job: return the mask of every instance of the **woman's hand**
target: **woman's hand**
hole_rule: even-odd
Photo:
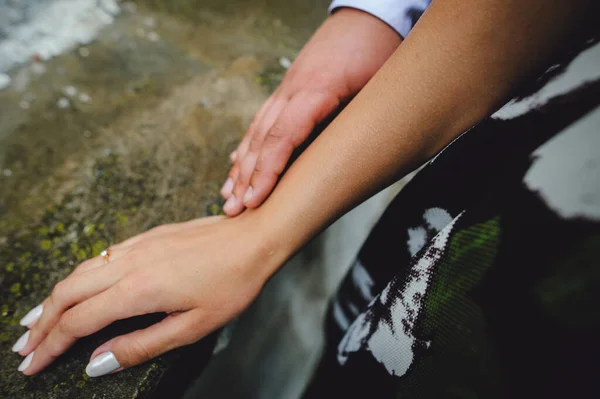
[[[38,373],[62,354],[79,338],[89,335],[118,320],[155,312],[165,312],[169,314],[165,319],[147,328],[114,338],[96,349],[86,370],[89,375],[97,376],[134,366],[175,348],[193,343],[229,321],[246,308],[257,295],[270,275],[285,259],[280,253],[281,247],[269,247],[269,239],[256,230],[258,219],[251,212],[234,219],[214,217],[158,227],[110,248],[110,256],[108,265],[101,256],[80,264],[70,276],[56,285],[51,295],[43,303],[43,311],[26,316],[23,321],[31,330],[12,349],[27,357],[18,369],[27,375]]]
[[[361,89],[392,54],[401,42],[400,36],[388,25],[374,16],[355,9],[343,8],[329,17],[302,50],[277,89],[259,110],[238,148],[231,156],[234,164],[221,191],[227,202],[223,210],[230,216],[238,215],[246,207],[255,208],[262,204],[272,190],[290,158],[292,151],[306,139],[315,126]]]

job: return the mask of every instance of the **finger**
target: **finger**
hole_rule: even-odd
[[[27,375],[35,374],[52,362],[55,358],[63,354],[78,339],[96,332],[115,321],[143,314],[151,313],[164,310],[157,308],[156,293],[157,285],[143,284],[141,279],[122,279],[119,283],[64,312],[59,320],[36,349],[28,367],[24,368],[23,373]]]
[[[98,294],[112,286],[118,281],[122,274],[121,265],[114,265],[110,268],[108,264],[105,268],[97,268],[69,277],[55,285],[51,295],[43,302],[43,312],[38,322],[31,327],[26,344],[21,348],[17,348],[19,353],[24,356],[28,354],[32,351],[45,339],[48,334],[56,325],[65,311],[74,305],[80,303],[93,296]]]
[[[101,266],[105,266],[107,263],[106,259],[102,256],[96,256],[83,262],[76,267],[69,276],[79,274]],[[111,263],[116,261],[126,255],[129,249],[116,245],[115,245],[108,248],[109,252],[109,256],[108,260],[110,264]]]
[[[69,278],[102,266],[106,266],[106,261],[102,256],[97,256],[83,262],[76,267],[67,278]],[[36,306],[27,313],[20,321],[20,325],[25,327],[32,328],[38,321],[45,311],[44,302]],[[123,257],[129,250],[125,248],[111,248],[111,252],[109,261],[113,262]]]
[[[337,109],[341,103],[340,99],[325,92],[303,92],[293,98],[265,137],[261,150],[253,167],[241,167],[238,179],[240,186],[237,192],[234,187],[235,195],[241,195],[245,206],[253,208],[258,207],[272,191],[279,177],[285,168],[291,156],[294,149],[304,142],[316,125]]]
[[[262,122],[266,115],[272,112],[272,108],[274,107],[276,103],[280,103],[281,101],[280,91],[278,90],[273,93],[261,108],[253,120],[248,129],[248,133],[244,137],[240,143],[237,150],[237,161],[243,159],[255,134],[257,134]]]
[[[269,110],[263,117],[251,139],[245,153],[239,155],[236,163],[237,169],[235,169],[237,173],[229,179],[224,187],[224,191],[228,192],[230,187],[233,185],[232,194],[245,192],[252,171],[266,135],[281,113],[288,103],[288,98],[281,96],[275,100]],[[230,195],[223,209],[228,216],[234,216],[240,213],[244,208],[243,203],[239,195],[233,197]],[[248,176],[244,180],[243,176]]]
[[[141,364],[172,349],[195,342],[207,334],[201,327],[199,311],[193,310],[187,312],[171,315],[159,322],[145,329],[138,330],[128,334],[114,338],[97,348],[91,356],[91,360],[86,368],[86,372],[91,378],[100,376]]]
[[[252,138],[256,134],[258,126],[264,115],[268,112],[276,98],[277,94],[277,91],[267,99],[267,100],[261,107],[254,117],[240,143],[235,151],[236,155],[235,159],[232,159],[233,165],[228,175],[228,178],[224,184],[220,191],[221,195],[227,200],[231,195],[235,180],[237,179],[237,170],[239,166],[239,160],[243,157]]]

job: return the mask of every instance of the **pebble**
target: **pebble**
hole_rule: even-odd
[[[151,17],[147,17],[144,21],[144,25],[150,28],[154,28],[156,24],[155,21],[155,19]]]
[[[71,97],[73,97],[77,95],[78,91],[74,86],[67,86],[63,88],[63,93],[68,96]]]
[[[41,75],[45,73],[46,72],[46,68],[44,64],[42,63],[32,63],[30,67],[31,72],[36,75]]]
[[[6,177],[11,177],[13,173],[12,170],[8,169],[4,169],[3,171],[3,175]]]
[[[6,74],[2,73],[0,73],[0,91],[5,89],[9,87],[11,83],[12,80],[10,76]]]
[[[58,108],[63,109],[65,109],[69,107],[70,106],[70,102],[68,98],[63,97],[59,99],[57,103]]]
[[[85,130],[83,133],[83,135],[85,138],[89,138],[93,135],[92,134],[89,130]]]
[[[88,57],[90,54],[90,52],[88,48],[86,47],[80,47],[78,50],[79,55],[84,58]]]
[[[292,62],[289,58],[285,57],[280,57],[279,59],[279,63],[281,67],[285,69],[289,69],[292,64]]]
[[[159,40],[160,38],[160,36],[155,32],[149,32],[147,36],[149,41],[155,42]]]
[[[78,98],[80,102],[88,104],[92,102],[92,100],[90,96],[86,93],[81,93]]]
[[[203,108],[210,108],[211,105],[210,102],[208,98],[205,97],[201,99],[200,104]]]
[[[28,109],[30,108],[30,104],[29,102],[25,100],[21,100],[19,103],[20,108],[24,109]]]

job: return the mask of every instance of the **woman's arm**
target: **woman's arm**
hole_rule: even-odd
[[[50,297],[45,300],[41,319],[26,319],[31,332],[16,349],[22,355],[29,355],[19,370],[29,375],[39,372],[81,337],[91,334],[116,320],[152,312],[167,312],[169,316],[151,327],[112,339],[97,349],[87,370],[90,375],[96,376],[138,364],[171,349],[194,342],[225,323],[249,305],[267,279],[296,251],[318,232],[352,207],[431,157],[459,134],[489,114],[507,99],[514,88],[545,65],[557,46],[572,34],[590,12],[593,1],[556,0],[550,7],[545,0],[469,0],[439,1],[434,2],[402,46],[346,109],[297,160],[264,205],[232,219],[204,219],[158,228],[113,247],[109,265],[98,258],[85,262],[69,277],[58,284]],[[265,145],[272,151],[291,144],[274,136]],[[274,176],[258,173],[252,179],[270,179]],[[268,169],[258,161],[259,172]],[[244,192],[235,192],[242,199]]]
[[[545,0],[498,0],[478,1],[474,0],[444,1],[438,0],[433,2],[409,36],[390,59],[360,93],[294,164],[262,207],[261,214],[267,217],[266,225],[275,224],[277,242],[286,237],[285,246],[276,246],[285,254],[294,252],[319,231],[356,205],[409,172],[434,155],[452,140],[502,105],[520,83],[540,72],[547,64],[551,56],[575,34],[578,26],[588,22],[593,2],[584,0],[574,1],[566,0],[553,2],[551,7]],[[268,143],[272,152],[289,143],[275,138]],[[270,180],[273,175],[256,173],[250,185],[260,184],[261,179]],[[258,171],[270,169],[259,158]]]

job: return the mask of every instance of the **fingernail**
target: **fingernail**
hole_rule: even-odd
[[[230,155],[230,160],[233,162],[235,162],[237,158],[237,151],[233,151]]]
[[[22,350],[26,345],[28,341],[30,333],[30,330],[29,330],[23,334],[15,343],[12,347],[12,351],[14,352],[18,352]]]
[[[221,193],[225,196],[227,196],[231,195],[234,185],[234,183],[232,179],[230,178],[229,177],[221,189]]]
[[[41,317],[43,310],[43,304],[39,304],[39,305],[30,310],[25,316],[21,319],[19,324],[22,326],[27,326],[35,322]]]
[[[18,371],[22,372],[26,370],[29,366],[30,365],[35,352],[32,352],[27,356],[25,358],[18,367]]]
[[[105,352],[97,356],[89,362],[86,368],[86,372],[88,376],[92,377],[96,377],[105,375],[110,373],[120,368],[121,367],[119,363],[113,353],[109,351],[110,352]]]
[[[225,212],[229,212],[233,210],[236,205],[236,200],[235,195],[232,194],[226,202],[224,206],[223,205],[223,209]]]
[[[252,186],[249,186],[243,198],[243,203],[246,204],[252,199],[253,194],[253,190]]]

